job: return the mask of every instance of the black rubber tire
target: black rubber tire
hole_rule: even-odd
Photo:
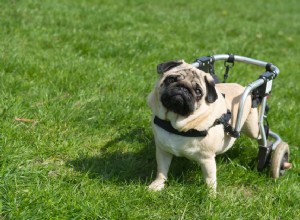
[[[285,170],[284,168],[283,170],[283,163],[289,161],[290,152],[289,151],[289,146],[287,143],[283,142],[279,143],[272,155],[271,166],[271,174],[272,178],[278,178],[284,174]]]

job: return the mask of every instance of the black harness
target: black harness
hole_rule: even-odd
[[[217,125],[223,124],[224,128],[224,131],[234,137],[236,137],[236,133],[232,126],[229,123],[229,122],[231,118],[231,114],[230,110],[226,110],[228,111],[222,115],[219,119],[216,119],[212,126],[211,125],[208,129],[201,131],[199,131],[195,129],[192,129],[185,132],[182,132],[177,130],[171,125],[170,121],[163,120],[155,116],[154,120],[154,124],[173,134],[179,135],[187,137],[203,137],[207,136],[208,132],[209,129]]]

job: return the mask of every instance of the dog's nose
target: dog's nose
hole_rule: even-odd
[[[184,87],[179,88],[182,90],[180,91],[187,92],[188,92],[188,89]]]

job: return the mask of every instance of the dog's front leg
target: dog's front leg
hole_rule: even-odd
[[[204,177],[206,183],[215,193],[216,191],[217,185],[216,170],[216,166],[215,157],[213,156],[211,157],[205,158],[201,158],[199,161],[199,163],[201,167],[202,173]]]
[[[167,181],[167,176],[168,172],[171,162],[173,155],[163,150],[158,146],[156,146],[156,151],[157,169],[157,175],[155,180],[149,185],[149,189],[156,191],[162,190],[164,187],[166,179]]]

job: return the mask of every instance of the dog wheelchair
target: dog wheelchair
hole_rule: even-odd
[[[273,80],[277,77],[280,71],[276,66],[271,63],[237,55],[227,54],[218,54],[220,55],[215,55],[197,58],[191,65],[203,71],[211,74],[217,83],[218,83],[214,68],[215,61],[223,60],[225,68],[224,82],[227,80],[229,70],[234,66],[236,61],[259,66],[265,68],[265,72],[260,75],[258,79],[249,84],[245,89],[241,97],[237,116],[237,120],[234,127],[230,133],[234,138],[239,138],[241,133],[241,123],[246,99],[250,94],[252,97],[252,107],[257,107],[259,111],[259,130],[262,138],[258,142],[259,146],[257,171],[262,172],[266,167],[270,166],[271,174],[272,178],[277,178],[285,173],[286,170],[292,167],[292,165],[289,161],[290,154],[288,144],[282,141],[279,135],[270,130],[267,120],[267,113],[269,108],[267,104],[267,99],[271,92]]]

